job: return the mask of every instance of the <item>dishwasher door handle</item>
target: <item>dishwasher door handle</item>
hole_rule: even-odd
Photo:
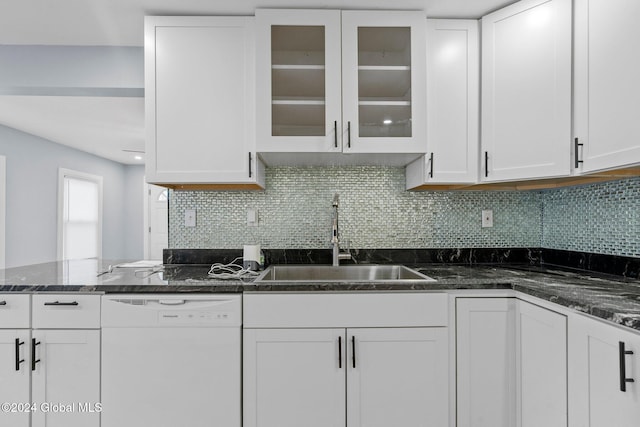
[[[182,305],[186,304],[186,301],[184,300],[158,300],[158,303],[162,305]]]

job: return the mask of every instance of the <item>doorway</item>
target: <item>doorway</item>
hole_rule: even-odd
[[[147,183],[147,191],[145,192],[147,199],[146,204],[147,218],[145,253],[145,259],[152,260],[163,260],[163,249],[168,248],[168,240],[169,216],[168,212],[169,194],[166,188]]]
[[[6,264],[5,263],[5,252],[6,230],[5,226],[6,220],[6,156],[0,156],[0,269],[4,269]]]

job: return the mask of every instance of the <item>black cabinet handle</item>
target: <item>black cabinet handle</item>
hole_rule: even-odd
[[[356,368],[356,349],[355,340],[355,336],[352,336],[352,364],[353,368]]]
[[[347,144],[349,149],[350,147],[351,149],[351,134],[350,121],[348,121],[347,129],[348,137]]]
[[[35,372],[36,366],[36,364],[40,362],[40,359],[36,359],[36,346],[40,345],[42,343],[33,338],[32,337],[32,341],[31,362],[31,370]]]
[[[574,167],[577,168],[579,167],[579,164],[583,163],[583,160],[579,160],[579,147],[582,147],[584,144],[579,143],[579,138],[574,138]]]
[[[79,304],[77,301],[67,302],[53,301],[55,302],[45,302],[44,305],[47,306],[78,306]]]
[[[631,378],[626,378],[626,370],[625,355],[634,355],[634,352],[629,350],[625,350],[625,343],[621,341],[619,343],[619,358],[620,380],[620,392],[626,392],[626,384],[636,382]]]
[[[15,342],[15,370],[18,371],[20,370],[20,364],[24,362],[26,361],[24,359],[20,359],[20,346],[24,345],[25,343],[24,341],[20,341],[20,339],[16,337]]]
[[[0,306],[6,306],[7,304],[7,302],[5,301],[0,301]]]
[[[253,177],[252,176],[252,154],[250,151],[248,154],[249,160],[248,158],[249,174],[249,178]]]
[[[429,177],[432,178],[433,178],[433,166],[434,158],[434,154],[433,151],[430,155],[430,159],[429,160],[430,166]]]
[[[485,151],[485,159],[484,157],[485,163],[485,177],[488,177],[489,172],[488,169],[488,160],[489,158],[488,151]]]
[[[338,339],[338,352],[339,358],[338,356],[339,365],[339,369],[343,368],[342,367],[342,339],[341,335]]]
[[[338,134],[337,121],[334,121],[334,145],[336,149],[338,146]]]

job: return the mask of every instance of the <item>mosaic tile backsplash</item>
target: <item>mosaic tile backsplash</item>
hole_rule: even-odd
[[[544,248],[577,251],[635,257],[640,257],[640,177],[610,182],[542,191],[543,222],[542,244]]]
[[[405,192],[404,168],[359,166],[361,167],[275,167],[266,169],[266,190],[262,192],[172,191],[170,195],[170,247],[177,249],[202,248],[241,248],[243,244],[259,243],[265,248],[291,249],[298,248],[322,249],[329,248],[332,222],[332,201],[335,193],[340,194],[339,221],[341,240],[352,248],[455,248],[541,247],[542,231],[542,192]],[[494,228],[481,228],[481,213],[482,209],[494,209]],[[184,227],[184,209],[197,209],[197,227]],[[247,226],[247,209],[257,209],[259,221],[257,226]]]

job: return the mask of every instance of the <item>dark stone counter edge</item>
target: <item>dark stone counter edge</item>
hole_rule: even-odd
[[[467,284],[443,281],[435,283],[407,285],[388,284],[346,283],[320,284],[272,284],[258,285],[251,283],[237,283],[218,285],[204,285],[200,284],[186,285],[148,286],[99,285],[95,286],[58,286],[36,285],[0,286],[0,292],[71,292],[110,293],[230,293],[275,291],[284,292],[296,292],[359,291],[409,291],[474,290],[512,290],[572,309],[578,312],[589,314],[607,321],[640,331],[640,318],[624,315],[619,312],[575,301],[556,294],[539,289],[533,289],[529,286],[517,284],[517,281],[503,282],[490,281],[479,283]]]

